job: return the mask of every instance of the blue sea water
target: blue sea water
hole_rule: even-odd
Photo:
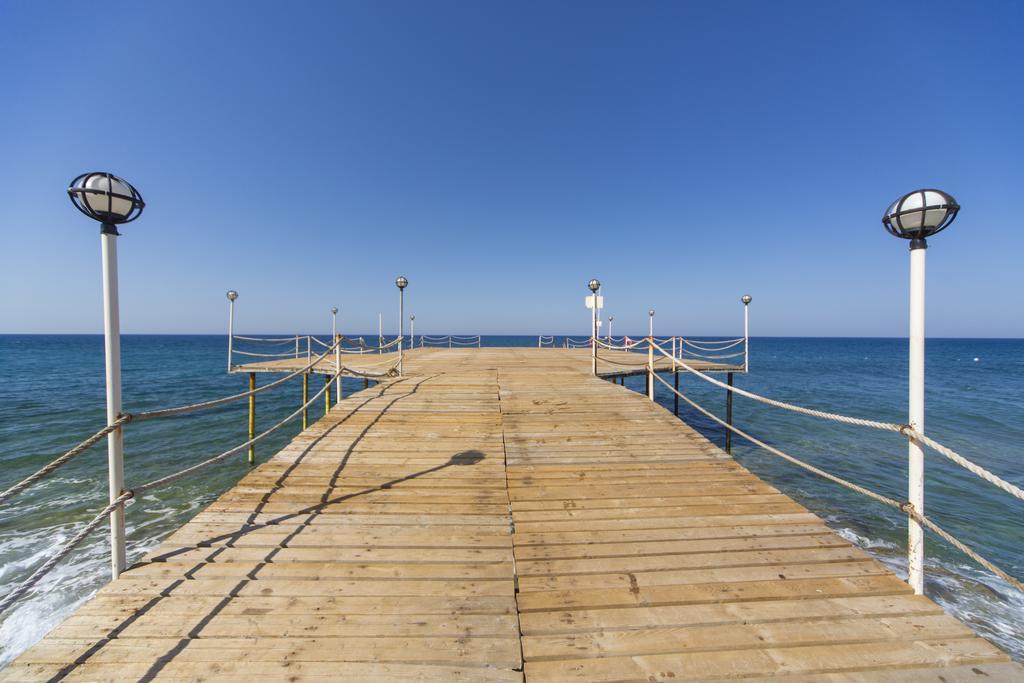
[[[0,335],[0,489],[6,488],[104,425],[103,337],[88,335]],[[1024,485],[1024,340],[931,339],[927,351],[927,433],[1017,485]],[[750,373],[736,378],[737,385],[775,398],[829,411],[895,422],[906,420],[906,341],[898,339],[753,338]],[[106,497],[106,451],[103,441],[50,478],[0,507],[0,596],[23,580],[104,505]],[[798,415],[738,397],[734,407],[734,424],[800,458],[894,498],[905,499],[907,459],[904,437]],[[126,336],[122,340],[125,411],[136,412],[210,399],[245,390],[245,375],[227,375],[224,336]],[[927,511],[937,522],[1017,577],[1024,578],[1024,504],[931,452],[927,457]],[[906,520],[899,514],[802,470],[736,438],[732,451],[746,466],[826,519],[835,529],[905,576]],[[1018,659],[1024,659],[1024,596],[931,535],[927,536],[927,594]],[[125,434],[126,478],[129,487],[196,463],[246,440],[246,403],[242,401],[209,412],[131,425]],[[7,662],[51,629],[108,580],[108,546],[105,526],[20,601],[0,622],[0,665]],[[249,470],[242,453],[191,478],[133,499],[127,510],[129,556],[135,559],[207,505]],[[301,398],[301,379],[257,396],[258,429],[271,425],[295,410]],[[693,377],[681,376],[681,390],[720,416],[724,413],[724,391]],[[257,461],[268,459],[300,430],[297,420],[257,446]],[[725,441],[722,429],[692,409],[683,408],[679,416],[720,444]],[[483,337],[487,346],[535,346],[537,337]],[[671,411],[672,395],[656,384],[656,399]],[[628,387],[643,392],[643,377],[627,378]],[[345,380],[345,394],[361,388],[362,380]]]

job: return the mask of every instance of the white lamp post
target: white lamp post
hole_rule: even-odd
[[[591,336],[592,358],[592,375],[597,376],[597,301],[598,297],[597,292],[601,287],[601,283],[596,279],[591,279],[588,283],[588,287],[592,293],[592,332]]]
[[[608,333],[607,338],[609,343],[613,343],[612,334],[612,324],[615,316],[608,316]]]
[[[649,337],[653,338],[653,320],[655,313],[655,309],[651,309],[648,311],[649,319]]]
[[[414,327],[415,315],[411,313],[410,318],[410,337],[411,341],[410,348],[411,349],[415,348],[415,338]]]
[[[230,290],[225,294],[229,302],[228,359],[228,372],[231,373],[233,368],[232,360],[233,352],[233,337],[234,302],[238,297],[238,292],[234,290]]]
[[[904,195],[890,205],[883,216],[882,223],[892,235],[910,240],[909,368],[908,424],[917,433],[924,434],[924,396],[925,306],[925,274],[926,238],[948,227],[961,209],[952,196],[939,190],[921,189]],[[924,531],[922,525],[911,515],[908,519],[908,582],[917,594],[924,593]],[[911,438],[908,445],[909,466],[908,471],[908,501],[918,515],[924,515],[924,452],[920,442]]]
[[[382,313],[378,313],[378,328],[379,332],[378,337],[378,350],[381,355],[383,352],[383,343],[382,320]]]
[[[744,306],[744,373],[748,372],[749,368],[749,305],[753,298],[749,295],[744,295],[740,298]]]
[[[140,215],[145,205],[139,192],[127,182],[107,172],[95,172],[81,175],[73,180],[68,190],[71,201],[83,213],[101,223],[101,248],[103,284],[107,424],[115,422],[122,415],[118,284],[116,239],[119,234],[116,226],[133,221]],[[123,430],[119,426],[107,435],[108,451],[109,499],[111,504],[123,495]],[[116,579],[126,566],[124,522],[124,506],[122,502],[110,514],[112,576]]]
[[[398,367],[400,376],[404,375],[404,290],[408,285],[408,280],[403,275],[396,278],[395,283],[400,292],[399,333],[398,347],[399,357],[399,362]]]

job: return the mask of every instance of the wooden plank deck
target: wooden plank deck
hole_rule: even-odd
[[[707,440],[644,397],[588,374],[588,356],[558,350],[484,349],[414,351],[406,360],[407,376],[350,396],[96,596],[0,674],[3,680],[340,680],[536,681],[821,680],[935,681],[1022,680],[1024,669],[891,574],[887,569],[828,529],[820,519],[739,465]]]

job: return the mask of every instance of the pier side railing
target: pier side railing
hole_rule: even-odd
[[[438,336],[420,335],[420,348],[432,347],[439,348],[465,348],[470,347],[481,348],[482,344],[482,339],[481,335],[448,335]]]
[[[254,374],[250,374],[249,390],[217,399],[151,411],[121,414],[115,420],[32,474],[0,493],[0,505],[40,482],[111,433],[134,423],[157,419],[170,418],[211,409],[248,398],[250,408],[249,437],[246,441],[218,454],[178,471],[124,490],[114,497],[69,540],[62,545],[24,580],[0,599],[0,614],[7,610],[52,570],[94,531],[108,521],[123,524],[123,511],[127,502],[140,494],[194,475],[217,463],[249,449],[249,464],[253,463],[253,449],[255,445],[301,416],[305,419],[312,404],[325,397],[325,416],[331,409],[331,387],[344,375],[379,381],[396,375],[397,359],[388,359],[390,366],[378,372],[348,366],[341,361],[341,353],[364,353],[376,351],[377,347],[343,351],[344,338],[339,336],[332,344],[319,343],[327,348],[314,356],[307,345],[307,364],[263,386],[254,387]],[[308,397],[308,384],[304,383],[303,402],[297,409],[270,427],[256,435],[253,409],[256,395],[273,389],[300,375],[308,380],[309,373],[333,354],[336,361],[326,374],[324,385],[312,397]],[[124,526],[111,529],[112,556],[124,556]],[[289,343],[313,337],[285,337]],[[289,348],[291,358],[298,357],[298,352]],[[389,347],[399,342],[400,338],[385,345]]]
[[[928,529],[984,568],[1023,593],[1024,583],[983,556],[947,531],[909,501],[897,500],[871,490],[803,461],[733,425],[731,417],[732,395],[738,395],[780,409],[824,420],[898,434],[929,449],[1019,500],[1024,500],[1024,490],[908,425],[855,417],[801,406],[767,397],[734,386],[731,380],[724,382],[691,365],[694,360],[701,360],[743,357],[743,370],[747,367],[747,352],[719,355],[717,350],[739,340],[724,341],[719,344],[700,342],[704,347],[716,349],[715,355],[690,358],[675,345],[666,348],[665,340],[649,337],[633,341],[626,338],[621,346],[598,339],[593,342],[596,349],[633,352],[647,357],[637,363],[598,356],[600,362],[623,366],[643,367],[647,378],[647,397],[653,401],[655,382],[659,382],[672,393],[676,401],[681,399],[703,415],[726,430],[727,437],[733,434],[796,466],[907,515],[908,526],[916,524]],[[722,419],[679,390],[678,373],[687,373],[727,392],[727,417]],[[908,543],[908,559],[911,565],[923,566],[924,554],[923,543],[916,548]],[[667,371],[676,376],[675,387],[660,375],[659,371]],[[655,362],[662,359],[669,361],[669,369],[659,368]]]

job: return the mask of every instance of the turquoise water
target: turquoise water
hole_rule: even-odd
[[[103,426],[104,406],[102,337],[96,336],[7,336],[0,336],[0,460],[0,488],[5,488]],[[1021,454],[1024,443],[1024,340],[928,340],[928,434],[1018,485],[1024,485]],[[853,415],[902,423],[906,408],[906,342],[894,339],[812,339],[756,338],[751,341],[751,374],[737,377],[737,385],[783,400]],[[106,497],[106,454],[103,442],[36,487],[0,507],[0,595],[21,581],[102,507]],[[788,413],[738,397],[734,409],[734,423],[770,443],[837,474],[897,499],[906,497],[906,441],[901,437]],[[224,336],[126,336],[122,340],[125,411],[136,412],[215,398],[245,389],[245,375],[227,375]],[[927,458],[927,510],[936,521],[1016,576],[1024,578],[1024,504],[932,453]],[[744,464],[828,520],[832,526],[904,575],[905,518],[735,439],[733,452]],[[929,535],[926,591],[946,608],[1019,659],[1024,659],[1024,596]],[[126,478],[129,487],[196,463],[246,440],[245,401],[209,412],[131,425],[125,430]],[[0,622],[0,665],[31,645],[109,579],[106,528],[100,530],[17,605]],[[127,511],[129,556],[136,559],[236,482],[248,469],[243,453],[196,476],[133,500]],[[258,429],[267,427],[297,408],[301,397],[301,379],[258,396]],[[694,399],[720,415],[724,413],[724,391],[684,376],[680,385]],[[297,421],[257,446],[258,461],[267,459],[299,431]],[[723,430],[690,409],[680,415],[718,443],[723,443]],[[485,346],[536,345],[536,337],[484,337]],[[656,399],[671,410],[671,395],[659,384]],[[345,394],[361,388],[361,380],[345,380]],[[627,378],[627,385],[642,392],[643,378]]]

